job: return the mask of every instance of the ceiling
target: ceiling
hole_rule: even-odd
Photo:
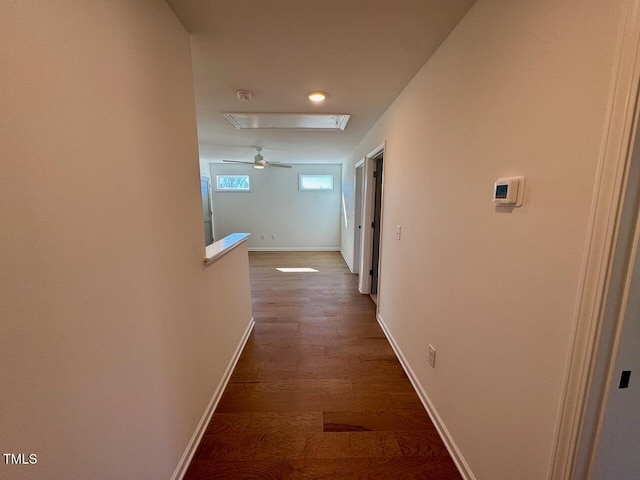
[[[471,6],[472,0],[166,0],[191,35],[198,130],[201,161],[210,162],[224,159],[253,160],[253,145],[264,147],[263,154],[267,160],[295,163],[335,163],[344,161]],[[352,116],[343,132],[322,132],[279,130],[238,130],[222,116],[227,112],[347,113]],[[316,90],[327,92],[328,96],[322,105],[312,104],[306,97],[307,92]],[[235,92],[240,89],[253,91],[251,102],[239,102]]]

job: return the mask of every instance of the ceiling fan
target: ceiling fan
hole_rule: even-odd
[[[228,160],[224,159],[223,162],[248,164],[252,165],[257,169],[262,169],[267,166],[283,168],[291,168],[292,166],[287,164],[283,164],[278,162],[267,162],[261,154],[262,147],[255,147],[257,152],[254,158],[254,162],[243,161],[233,160]]]

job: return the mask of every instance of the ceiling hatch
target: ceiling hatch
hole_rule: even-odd
[[[286,129],[340,131],[344,130],[349,120],[350,115],[340,114],[302,114],[280,113],[225,113],[224,117],[238,129]]]

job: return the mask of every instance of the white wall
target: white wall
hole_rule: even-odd
[[[338,250],[340,246],[340,237],[341,165],[295,165],[290,169],[279,168],[275,167],[258,170],[249,165],[212,163],[210,168],[213,191],[213,208],[216,239],[234,232],[250,232],[249,249],[297,250]],[[215,174],[251,174],[251,192],[215,192]],[[332,174],[334,178],[334,191],[300,192],[298,188],[298,174]],[[265,234],[265,239],[261,240],[260,235]],[[275,239],[271,238],[272,234],[276,235]]]
[[[475,477],[480,480],[540,480],[548,477],[586,243],[586,233],[616,56],[626,2],[526,0],[479,0],[352,154],[344,172],[343,185],[352,185],[355,162],[386,139],[383,220],[379,312]],[[523,174],[527,181],[524,206],[511,212],[496,211],[490,199],[494,179]],[[345,255],[352,256],[353,221],[341,232],[346,241]],[[427,363],[427,344],[437,348],[437,367],[432,370]],[[402,241],[395,240],[395,225],[402,225]],[[347,217],[352,218],[353,198],[347,198]]]
[[[0,461],[0,478],[23,479],[170,479],[251,318],[246,249],[238,248],[211,267],[205,269],[194,102],[188,35],[164,1],[58,1],[1,2],[0,9],[0,226],[0,366],[0,443],[2,453],[36,453],[38,464],[9,466]]]

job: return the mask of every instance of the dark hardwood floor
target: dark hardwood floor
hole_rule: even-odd
[[[356,276],[350,273],[339,253],[331,252],[251,253],[250,258],[253,312],[256,324],[184,479],[403,479],[460,480],[460,476],[375,318],[375,306],[369,297],[357,292]],[[275,267],[313,267],[319,273],[280,273]]]

